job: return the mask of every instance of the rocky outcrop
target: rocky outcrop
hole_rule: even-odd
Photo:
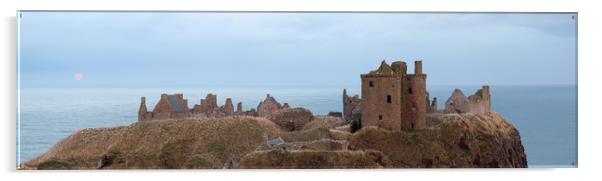
[[[113,128],[95,128],[78,131],[64,139],[42,155],[23,164],[23,169],[155,169],[178,168],[182,169],[205,168],[219,169],[224,168],[404,168],[455,167],[467,168],[476,167],[527,167],[527,161],[519,132],[499,114],[492,112],[479,114],[468,113],[458,114],[432,114],[428,116],[427,128],[417,130],[391,131],[374,127],[365,127],[352,134],[337,128],[343,124],[341,118],[322,116],[316,116],[312,122],[299,131],[287,132],[271,121],[260,117],[237,116],[233,117],[168,120],[151,120]],[[270,148],[263,150],[257,150],[267,136],[273,140]]]
[[[265,101],[260,102],[257,108],[257,110],[258,116],[263,117],[265,117],[281,109],[282,109],[282,105],[278,102],[276,101],[274,97],[270,96],[270,94],[267,94],[265,99],[263,100]]]
[[[527,167],[527,161],[519,132],[501,116],[496,113],[473,114],[469,113],[466,114],[442,114],[430,115],[431,122],[430,127],[426,129],[406,132],[390,131],[373,127],[364,128],[357,132],[350,140],[350,148],[357,150],[373,149],[382,151],[388,157],[392,167],[401,168],[459,167],[463,168],[476,167],[489,167],[520,168]]]
[[[302,108],[284,108],[276,111],[267,116],[267,118],[284,129],[290,131],[300,130],[308,123],[313,119],[313,114],[308,109]]]
[[[304,150],[289,151],[283,150],[272,150],[268,151],[260,151],[251,153],[242,158],[238,168],[262,169],[260,168],[279,169],[322,169],[327,168],[331,169],[336,168],[340,169],[347,168],[382,168],[384,164],[382,153],[375,151],[326,151]]]

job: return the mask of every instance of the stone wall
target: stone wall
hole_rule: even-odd
[[[267,94],[265,99],[263,100],[265,101],[260,102],[257,108],[258,116],[263,117],[265,117],[278,110],[282,109],[282,105],[278,102],[276,101],[274,97],[270,96],[270,94]]]
[[[391,130],[400,130],[401,128],[410,129],[419,129],[426,127],[426,114],[431,107],[427,96],[426,85],[426,74],[422,74],[422,61],[415,61],[415,74],[407,74],[407,66],[405,62],[399,61],[393,62],[390,66],[383,61],[378,69],[361,75],[362,82],[361,115],[361,123],[355,123],[356,125],[367,126],[374,126]],[[349,109],[344,106],[344,110]],[[344,99],[348,96],[344,95]]]
[[[490,103],[491,100],[489,90],[489,86],[485,85],[481,89],[477,90],[474,94],[467,97],[463,94],[461,90],[455,89],[450,98],[446,101],[444,113],[474,113],[478,114],[491,112]]]
[[[401,77],[392,70],[390,66],[383,61],[378,69],[367,74],[361,75],[362,85],[362,98],[361,102],[362,106],[361,123],[362,126],[374,126],[391,130],[399,130],[401,125],[401,103],[402,99],[401,94]]]
[[[353,95],[355,96],[351,97],[347,95],[346,89],[344,89],[343,92],[343,109],[342,116],[343,120],[347,123],[349,123],[353,120],[351,118],[352,112],[361,102],[361,100],[358,95]]]
[[[406,105],[402,114],[402,127],[410,129],[418,128],[418,129],[426,127],[426,115],[428,102],[427,102],[426,79],[426,74],[411,74],[407,76],[408,88],[404,94],[407,98]],[[423,72],[420,70],[416,70],[416,72]],[[417,65],[421,61],[416,61]]]
[[[190,111],[187,105],[188,101],[185,99],[183,99],[183,94],[176,94],[170,95],[166,94],[162,94],[160,100],[155,106],[152,112],[148,112],[146,105],[146,98],[141,96],[141,103],[138,116],[138,121],[144,121],[162,119],[168,119],[181,118],[190,116]]]
[[[490,112],[490,101],[489,86],[485,85],[481,87],[483,88],[478,90],[474,93],[474,94],[468,97],[469,102],[470,112],[475,113],[485,113]]]

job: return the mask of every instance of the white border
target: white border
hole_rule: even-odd
[[[0,46],[0,53],[3,57],[1,75],[2,94],[0,108],[0,114],[4,117],[0,131],[2,135],[0,151],[3,158],[0,164],[3,172],[1,178],[9,180],[23,179],[28,180],[44,180],[54,178],[64,180],[157,180],[194,179],[198,180],[247,179],[252,178],[266,180],[322,180],[326,179],[341,180],[373,180],[377,179],[400,180],[414,179],[427,180],[510,180],[570,180],[600,177],[595,173],[602,163],[600,159],[600,128],[602,128],[597,108],[600,102],[600,66],[600,47],[595,45],[600,39],[600,6],[593,1],[580,2],[561,0],[536,1],[516,0],[499,0],[477,1],[466,0],[444,1],[427,0],[411,2],[397,1],[371,1],[361,2],[346,0],[333,0],[325,2],[314,0],[305,1],[267,0],[250,2],[242,0],[212,1],[196,1],[188,0],[164,1],[154,0],[140,1],[108,0],[97,2],[70,0],[24,0],[20,1],[2,1],[0,7],[2,15],[2,37],[3,42]],[[579,140],[579,169],[528,169],[524,170],[508,169],[455,169],[419,170],[251,170],[228,171],[212,170],[144,171],[45,171],[41,172],[23,171],[15,171],[16,119],[15,107],[17,103],[16,82],[16,37],[15,18],[16,10],[189,10],[194,11],[205,10],[252,11],[389,11],[504,12],[579,12],[578,68],[579,88],[578,136]],[[58,173],[70,173],[65,175]]]

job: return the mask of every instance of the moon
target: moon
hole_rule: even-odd
[[[79,81],[83,80],[83,75],[81,73],[77,73],[74,75],[74,79],[77,81]]]

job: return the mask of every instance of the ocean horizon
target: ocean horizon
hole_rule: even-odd
[[[303,107],[309,109],[315,115],[325,115],[331,111],[342,112],[342,92],[345,87],[349,95],[360,94],[360,86],[304,86],[298,87],[292,86],[268,86],[264,87],[250,86],[216,86],[201,88],[196,87],[152,88],[23,88],[19,90],[17,130],[17,165],[44,153],[54,145],[76,131],[86,128],[94,128],[122,126],[136,122],[141,97],[145,95],[148,108],[152,109],[160,97],[160,93],[183,93],[190,107],[198,103],[209,93],[217,94],[218,105],[222,106],[227,98],[231,98],[234,104],[242,102],[244,111],[255,107],[269,94],[273,96],[281,103],[287,103],[292,107]],[[492,111],[499,113],[519,130],[527,157],[529,167],[577,167],[577,85],[491,85]],[[464,85],[460,86],[442,85],[427,86],[431,98],[438,97],[438,109],[443,109],[445,102],[455,88],[461,89],[467,97],[480,88],[480,85]]]

